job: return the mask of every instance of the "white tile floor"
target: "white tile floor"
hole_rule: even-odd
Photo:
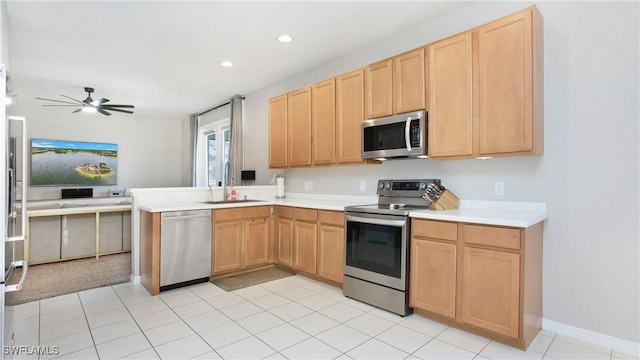
[[[4,358],[47,359],[51,358],[72,359],[257,359],[261,358],[278,359],[496,359],[626,359],[630,357],[605,348],[542,331],[526,352],[414,315],[404,318],[345,297],[340,289],[297,275],[231,292],[226,292],[209,283],[169,291],[152,298],[141,286],[128,283],[85,291],[6,308],[6,315],[10,322],[5,332],[5,345],[23,346],[21,355],[11,354]]]

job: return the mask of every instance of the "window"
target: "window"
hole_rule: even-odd
[[[199,131],[197,163],[197,185],[209,187],[212,186],[221,186],[225,175],[225,165],[229,159],[230,139],[230,134],[229,119],[223,119],[210,124],[207,124],[200,127]]]

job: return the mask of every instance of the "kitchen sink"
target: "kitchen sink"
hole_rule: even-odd
[[[212,204],[221,204],[240,203],[259,202],[263,202],[263,200],[245,199],[241,200],[226,200],[212,201],[208,201],[205,203]]]

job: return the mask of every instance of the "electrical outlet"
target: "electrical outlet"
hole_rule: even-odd
[[[504,194],[504,182],[500,182],[495,182],[494,187],[495,185],[495,195],[499,196],[503,196]]]
[[[304,190],[309,190],[309,181],[305,181],[304,184]]]
[[[360,191],[362,192],[366,191],[366,181],[360,181],[359,188]]]
[[[313,181],[309,181],[309,190],[313,190]]]

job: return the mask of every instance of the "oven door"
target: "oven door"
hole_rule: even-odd
[[[399,290],[404,292],[407,287],[407,263],[408,257],[407,244],[409,227],[407,217],[403,216],[354,213],[345,212],[345,262],[344,275],[353,277]]]

